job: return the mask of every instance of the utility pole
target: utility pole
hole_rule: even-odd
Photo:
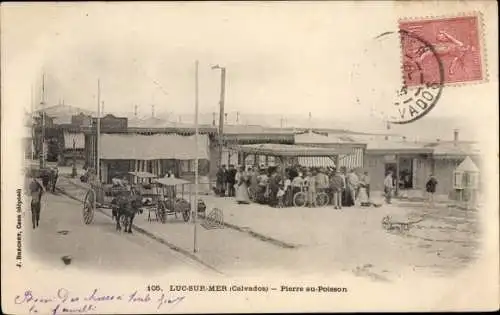
[[[196,253],[197,251],[197,217],[198,213],[197,209],[198,197],[198,165],[199,161],[198,156],[199,131],[198,126],[199,97],[199,64],[198,59],[195,63],[195,137],[196,147],[195,170],[195,194],[194,199],[192,202],[192,214],[194,229],[194,237],[193,252]]]
[[[31,143],[31,160],[35,161],[35,149],[36,145],[35,140],[36,142],[35,133],[36,122],[35,115],[35,106],[33,89],[33,85],[31,85],[31,92],[30,96],[31,96],[30,100],[31,114],[31,138],[32,136]]]
[[[45,127],[45,72],[42,76],[42,90],[41,103],[42,121],[42,125],[41,146],[41,154],[39,158],[40,160],[40,169],[44,168],[45,166],[45,153],[46,155],[45,148],[45,132],[46,134]]]
[[[96,168],[97,182],[99,183],[101,182],[100,177],[100,119],[101,115],[100,110],[100,96],[101,92],[100,83],[100,79],[98,79],[97,86],[97,111],[96,138],[97,142],[96,151]]]
[[[219,163],[222,164],[223,141],[224,121],[225,113],[224,115],[225,93],[226,69],[226,68],[217,65],[212,67],[212,69],[220,69],[221,71],[221,84],[220,97],[220,101],[219,106],[220,104],[219,129]]]

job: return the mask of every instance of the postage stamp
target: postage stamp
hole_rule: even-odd
[[[426,48],[419,47],[415,48],[411,41],[402,40],[402,52],[403,56],[418,56],[418,61],[422,66],[425,72],[432,77],[437,78],[439,75],[439,69],[431,56],[437,55],[443,64],[444,70],[444,84],[463,83],[481,81],[485,79],[485,69],[482,60],[482,52],[480,30],[480,16],[476,14],[448,18],[399,20],[399,29],[410,34],[417,36],[429,44]],[[416,67],[405,64],[403,69],[406,86],[411,86],[420,85],[418,76],[412,75],[417,71]],[[432,47],[434,51],[429,48]]]
[[[422,118],[431,111],[438,102],[443,91],[444,81],[444,66],[433,46],[417,34],[403,30],[381,33],[366,44],[363,55],[353,71],[353,80],[359,88],[369,83],[370,89],[358,88],[356,94],[358,103],[371,105],[373,114],[393,124],[407,124]],[[429,51],[423,63],[420,57],[422,51]],[[401,56],[399,47],[406,47],[406,52]]]

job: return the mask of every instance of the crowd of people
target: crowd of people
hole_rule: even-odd
[[[362,206],[370,206],[370,178],[367,172],[362,172],[356,169],[348,170],[342,166],[338,171],[334,168],[313,168],[303,167],[299,165],[283,169],[279,166],[272,167],[256,166],[247,167],[230,165],[222,165],[218,170],[215,191],[218,196],[225,197],[235,197],[237,202],[241,204],[248,204],[252,200],[258,203],[267,204],[273,207],[288,207],[294,205],[294,196],[301,191],[306,194],[306,203],[312,207],[317,205],[316,198],[319,193],[326,193],[330,202],[336,209],[353,206],[358,203]]]

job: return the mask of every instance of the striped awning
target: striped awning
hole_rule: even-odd
[[[339,168],[344,167],[348,169],[358,168],[362,168],[364,163],[363,160],[363,149],[361,148],[354,148],[352,153],[351,154],[347,154],[339,155]]]
[[[298,157],[298,161],[299,165],[307,167],[335,167],[335,163],[334,162],[331,158],[327,157]]]

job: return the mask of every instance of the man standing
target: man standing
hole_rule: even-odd
[[[387,204],[391,204],[392,193],[393,189],[393,180],[392,171],[389,171],[384,181],[384,190],[386,202]]]
[[[31,197],[31,205],[32,219],[33,229],[35,229],[39,225],[41,206],[41,200],[42,196],[45,191],[44,184],[40,183],[38,179],[34,177],[31,182],[29,186]]]
[[[359,179],[357,175],[356,174],[354,169],[352,169],[347,176],[347,189],[348,189],[351,200],[348,205],[355,205],[355,203],[357,195],[357,189],[359,185]]]
[[[332,172],[332,176],[330,181],[330,185],[332,192],[332,202],[334,206],[334,209],[342,209],[342,191],[344,190],[345,186],[344,180],[339,172],[338,174],[335,169]]]
[[[216,190],[220,197],[224,197],[225,196],[226,188],[226,180],[227,174],[226,165],[222,165],[217,172],[216,177],[217,177],[216,182]]]
[[[236,176],[237,171],[234,166],[235,165],[229,165],[229,169],[227,172],[227,177],[226,179],[227,183],[228,197],[233,197],[235,196],[235,192]]]
[[[54,167],[51,172],[52,181],[52,185],[51,189],[54,194],[56,186],[56,185],[58,178],[58,168],[56,167]]]
[[[369,174],[366,170],[363,175],[361,181],[364,186],[365,187],[368,199],[370,198],[370,179]]]
[[[327,192],[328,187],[329,185],[329,179],[327,175],[325,173],[327,172],[322,168],[321,168],[316,176],[316,182],[317,192]]]
[[[433,207],[434,205],[434,195],[436,191],[436,187],[438,183],[438,182],[434,176],[435,175],[431,174],[429,179],[426,184],[427,199],[428,207]]]

